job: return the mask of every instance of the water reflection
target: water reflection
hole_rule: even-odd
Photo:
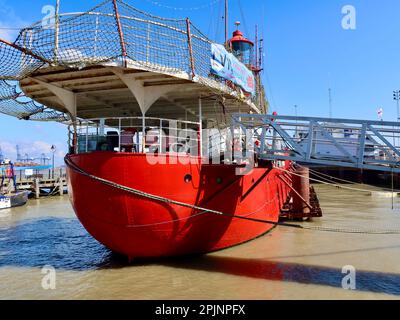
[[[389,295],[400,298],[400,274],[399,263],[400,241],[398,236],[374,236],[322,233],[278,228],[268,235],[244,245],[208,255],[159,260],[139,260],[129,265],[126,258],[111,252],[92,238],[75,218],[67,198],[55,198],[31,202],[25,208],[18,208],[0,216],[0,298],[76,298],[80,299],[115,298],[142,299],[196,299],[301,298],[306,297],[309,288],[314,298],[331,298],[334,291],[335,297],[371,298]],[[388,226],[392,229],[400,227],[400,213],[392,211],[390,199],[369,197],[361,194],[329,188],[318,188],[325,215],[323,219],[314,221],[315,225],[382,229]],[[54,293],[44,292],[40,287],[41,275],[40,270],[45,265],[55,266],[60,279],[59,288]],[[357,291],[347,295],[341,288],[342,275],[341,267],[348,264],[355,265],[357,272]],[[396,199],[396,208],[400,207],[399,199]]]
[[[127,272],[133,268],[141,266],[152,267],[166,267],[179,269],[203,271],[263,280],[299,283],[340,288],[343,275],[340,269],[294,263],[277,262],[263,259],[242,258],[213,255],[186,257],[176,259],[152,260],[141,260],[129,265],[126,258],[111,252],[90,237],[77,220],[72,218],[47,218],[24,222],[10,228],[0,228],[0,267],[41,268],[45,265],[53,265],[57,270],[76,271],[119,269],[127,268]],[[357,289],[363,291],[400,295],[400,274],[386,273],[357,270]],[[375,250],[380,248],[372,248],[369,250]],[[396,249],[400,246],[391,246]]]
[[[118,258],[108,250],[96,241],[83,229],[78,220],[71,218],[46,218],[20,223],[10,228],[0,228],[0,266],[33,267],[42,267],[45,265],[51,265],[57,269],[74,270],[91,270],[104,267],[113,266],[118,266],[120,262]]]

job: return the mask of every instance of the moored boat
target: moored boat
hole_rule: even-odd
[[[57,14],[52,26],[45,28],[43,22],[23,30],[15,43],[5,43],[19,54],[19,69],[14,71],[22,93],[54,111],[47,116],[66,119],[69,126],[69,153],[66,157],[71,202],[79,220],[92,236],[109,248],[130,258],[145,257],[161,257],[210,252],[243,243],[256,238],[271,230],[279,220],[279,216],[289,197],[291,162],[257,161],[256,150],[259,143],[257,131],[235,126],[230,115],[235,113],[262,114],[268,110],[261,79],[261,62],[254,57],[258,47],[237,29],[232,39],[221,45],[208,40],[188,19],[179,20],[159,18],[142,12],[119,0],[109,0],[87,13],[71,14]],[[46,116],[45,109],[23,115],[27,120]],[[45,35],[54,39],[53,47],[40,41]]]
[[[25,191],[16,191],[18,192],[7,194],[0,194],[0,210],[3,209],[7,209],[15,207],[23,206],[27,203],[29,194],[29,192]]]
[[[7,209],[11,208],[25,205],[27,203],[29,194],[31,192],[25,191],[19,191],[17,188],[15,176],[14,167],[12,163],[8,160],[1,162],[0,165],[0,209]],[[7,179],[9,181],[6,189],[4,184]]]
[[[110,248],[131,257],[157,257],[209,252],[239,244],[248,241],[264,234],[273,228],[274,224],[264,224],[233,218],[236,216],[278,222],[280,211],[287,199],[289,189],[279,177],[284,173],[269,166],[254,169],[249,175],[237,176],[235,172],[237,167],[233,165],[170,164],[154,165],[148,164],[145,154],[136,154],[104,152],[95,152],[89,154],[69,155],[68,160],[85,171],[114,183],[150,194],[165,198],[165,201],[155,200],[148,196],[139,196],[102,183],[82,175],[69,166],[69,178],[72,204],[81,222],[94,237]],[[225,213],[226,217],[183,206],[169,203],[168,199]]]

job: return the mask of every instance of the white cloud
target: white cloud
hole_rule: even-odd
[[[0,38],[2,38],[11,41],[15,40],[19,33],[19,29],[20,29],[31,24],[24,20],[17,15],[14,9],[10,6],[6,4],[6,1],[0,0]]]
[[[38,141],[40,140],[29,142],[31,141],[0,141],[0,146],[5,157],[15,161],[17,157],[17,151],[16,146],[18,145],[20,148],[20,152],[23,157],[26,154],[28,154],[30,158],[40,158],[43,153],[48,157],[52,157],[51,146],[53,145],[44,141]],[[67,147],[64,143],[58,142],[53,144],[56,146],[55,161],[57,165],[63,164],[63,159],[67,151]]]
[[[16,145],[20,146],[20,151],[23,156],[27,154],[32,158],[39,158],[43,153],[48,157],[52,156],[51,148],[52,144],[38,139],[33,138],[31,142],[27,139],[21,140],[7,139],[7,141],[0,139],[0,146],[5,157],[9,158],[14,161],[17,159],[17,152]],[[19,30],[30,25],[32,23],[25,21],[19,17],[16,11],[9,5],[12,1],[0,0],[0,38],[2,38],[13,42],[19,34]],[[66,143],[62,142],[55,142],[56,149],[55,156],[55,161],[57,165],[63,164],[63,159],[67,149]],[[37,124],[34,128],[38,134],[43,134],[45,131],[41,124]]]
[[[14,30],[4,29],[2,28],[7,28],[4,24],[0,22],[0,38],[5,40],[12,41],[16,39],[17,34]]]
[[[16,146],[8,142],[0,142],[0,146],[2,150],[2,152],[5,157],[11,157],[11,155],[16,154]]]

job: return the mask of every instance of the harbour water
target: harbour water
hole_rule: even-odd
[[[75,217],[67,196],[32,200],[24,207],[0,211],[0,299],[263,299],[400,299],[400,235],[378,235],[319,232],[279,227],[269,234],[249,243],[234,248],[203,256],[155,261],[138,261],[129,265],[124,258],[112,253],[89,236]],[[318,226],[365,229],[400,229],[400,198],[395,198],[393,211],[390,193],[371,194],[340,189],[329,186],[316,186],[325,216],[311,223]],[[52,290],[42,289],[43,266],[53,266],[56,271],[56,288]],[[356,271],[356,290],[343,290],[342,283],[344,266],[353,266]]]

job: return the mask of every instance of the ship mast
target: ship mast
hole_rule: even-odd
[[[55,15],[55,27],[54,25],[55,30],[55,34],[54,38],[55,42],[54,47],[54,60],[56,63],[58,58],[59,40],[59,19],[60,4],[60,0],[56,0]]]
[[[229,14],[228,9],[229,9],[228,0],[225,0],[225,15],[224,13],[225,21],[225,45],[228,46],[228,36],[229,38],[228,29],[228,12]]]

